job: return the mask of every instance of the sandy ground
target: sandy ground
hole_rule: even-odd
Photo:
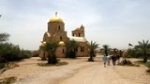
[[[38,57],[34,57],[30,59],[26,59],[20,62],[18,62],[16,63],[20,66],[6,71],[0,75],[0,79],[2,79],[8,77],[15,76],[17,77],[17,81],[13,84],[150,84],[150,75],[146,74],[145,70],[148,69],[144,66],[137,67],[121,66],[108,66],[105,68],[104,69],[103,63],[100,57],[96,57],[95,60],[95,62],[87,62],[87,60],[88,58],[83,57],[75,59],[76,60],[70,59],[66,59],[62,58],[59,60],[64,61],[65,61],[69,63],[68,65],[60,66],[54,66],[42,67],[37,65],[37,63],[44,63]]]

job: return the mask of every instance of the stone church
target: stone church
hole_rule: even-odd
[[[44,33],[42,44],[40,45],[40,57],[47,55],[45,53],[45,52],[41,47],[44,46],[44,43],[54,42],[59,44],[63,44],[65,46],[59,46],[56,50],[55,55],[56,53],[56,57],[66,57],[66,50],[65,45],[69,40],[73,40],[77,42],[78,42],[79,45],[77,49],[76,56],[79,57],[88,56],[89,53],[88,48],[88,42],[85,37],[84,26],[82,25],[78,28],[76,28],[76,29],[72,31],[72,37],[68,37],[67,35],[67,31],[65,31],[65,24],[63,20],[57,15],[57,14],[56,12],[55,16],[54,16],[49,20],[48,24],[48,28],[47,32]]]

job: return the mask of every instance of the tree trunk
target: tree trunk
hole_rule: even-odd
[[[145,64],[147,61],[147,56],[145,54],[143,61]]]
[[[105,51],[105,55],[108,56],[108,53],[106,49]]]
[[[94,61],[93,57],[94,53],[95,52],[90,51],[90,59],[89,57],[88,61]]]
[[[58,61],[55,55],[55,54],[52,53],[48,55],[48,64],[56,64]]]

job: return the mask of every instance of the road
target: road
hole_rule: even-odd
[[[81,69],[74,75],[71,77],[60,82],[60,84],[148,84],[146,83],[138,82],[135,80],[129,79],[131,78],[123,75],[118,71],[119,67],[120,66],[108,66],[105,68],[102,63],[95,63],[95,64]],[[126,71],[123,72],[126,73]]]

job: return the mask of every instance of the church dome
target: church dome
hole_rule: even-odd
[[[57,13],[56,12],[55,16],[52,17],[49,22],[63,22],[63,21],[58,15],[57,17]]]

